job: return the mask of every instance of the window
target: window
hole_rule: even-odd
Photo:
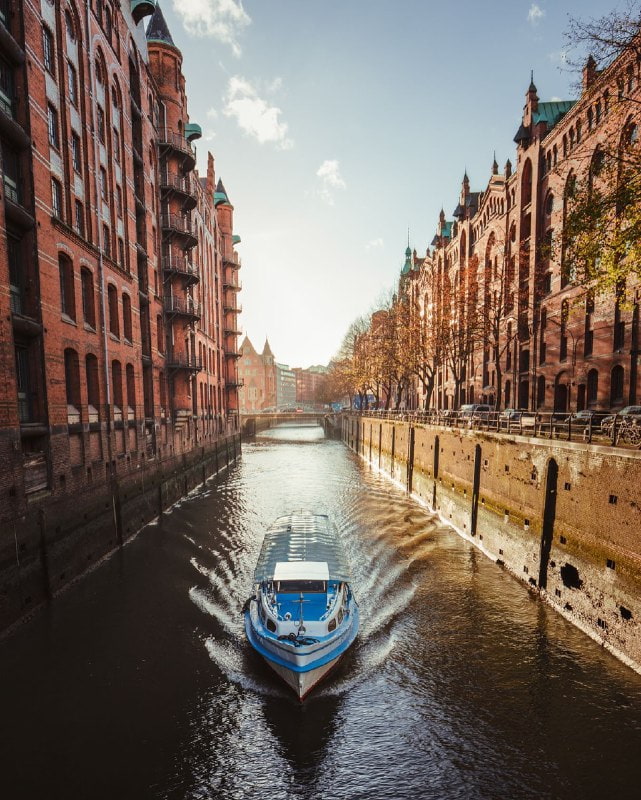
[[[587,114],[587,119],[588,129],[590,132],[593,128],[594,121],[593,117],[593,113],[592,109],[588,109]]]
[[[78,173],[82,175],[82,159],[81,144],[79,136],[74,132],[72,132],[71,139],[71,152],[73,169]]]
[[[84,267],[81,270],[82,303],[84,320],[86,324],[95,329],[95,313],[94,290],[93,276],[90,270]]]
[[[122,191],[121,187],[117,185],[116,188],[116,198],[115,196],[116,204],[116,211],[118,218],[122,218],[123,214],[122,201]]]
[[[75,300],[74,277],[73,265],[70,259],[64,254],[60,254],[59,259],[59,267],[60,289],[61,310],[64,315],[75,321],[76,317],[75,308]]]
[[[69,38],[73,43],[76,40],[75,29],[71,15],[69,11],[65,9],[64,15],[66,31]]]
[[[595,105],[595,120],[597,125],[601,122],[602,110],[601,104],[602,103],[598,102]]]
[[[123,322],[123,334],[125,339],[130,342],[133,342],[132,329],[132,321],[131,300],[128,294],[123,293],[122,298]]]
[[[86,371],[87,397],[89,406],[93,407],[93,409],[98,410],[100,403],[99,380],[99,370],[97,357],[92,354],[88,354],[85,361]]]
[[[108,306],[109,326],[109,330],[114,336],[119,337],[118,299],[116,286],[110,283],[108,286]]]
[[[103,145],[105,142],[105,118],[104,111],[101,106],[97,105],[97,131],[99,140]]]
[[[66,397],[67,405],[79,409],[81,404],[80,391],[80,378],[78,353],[70,347],[64,350]]]
[[[109,227],[107,225],[103,225],[103,252],[107,258],[111,258],[111,239]]]
[[[71,62],[67,62],[67,79],[69,100],[74,107],[78,107],[78,91],[77,74],[75,68]]]
[[[121,154],[120,135],[118,130],[114,126],[113,131],[113,156],[115,163],[120,164],[121,160]]]
[[[74,227],[76,231],[79,235],[83,237],[85,236],[84,216],[84,209],[82,203],[77,200],[74,203]]]
[[[135,407],[136,403],[135,398],[135,381],[134,368],[132,364],[126,364],[126,379],[127,401],[127,405],[130,410],[135,413]]]
[[[107,192],[107,175],[106,171],[104,167],[100,167],[100,191],[102,199],[106,202],[108,197]]]
[[[122,377],[121,364],[117,359],[112,362],[112,378],[113,400],[114,406],[121,410],[123,405]]]
[[[58,150],[60,142],[59,139],[58,114],[57,110],[50,104],[48,104],[47,120],[48,126],[48,139],[51,146]]]
[[[29,354],[27,347],[16,345],[15,349],[18,408],[19,419],[21,423],[26,423],[33,422],[35,417],[34,410],[34,400],[31,388],[32,384],[31,369]]]
[[[118,240],[118,263],[120,267],[124,270],[126,270],[125,248],[123,239],[119,237]]]
[[[611,370],[610,391],[610,405],[612,406],[624,403],[623,402],[624,396],[624,369],[621,365],[617,365]]]
[[[54,37],[51,31],[45,26],[43,26],[43,59],[45,70],[55,77]]]
[[[52,178],[51,182],[52,192],[52,216],[62,219],[62,187],[58,179]]]

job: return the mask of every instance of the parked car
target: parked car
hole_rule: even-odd
[[[499,428],[516,430],[521,429],[534,429],[536,425],[536,415],[528,410],[509,408],[499,413],[498,424]]]
[[[611,434],[613,424],[615,419],[632,417],[641,419],[641,406],[637,405],[632,405],[625,407],[615,414],[607,414],[601,421],[601,430],[609,435]]]
[[[598,412],[591,409],[586,409],[569,414],[563,417],[554,419],[553,426],[555,431],[567,431],[569,427],[578,431],[587,431],[591,424],[593,431],[598,430],[603,416],[603,412]]]
[[[484,422],[488,420],[493,409],[489,404],[466,404],[461,406],[459,413],[459,418],[470,423],[475,422]]]

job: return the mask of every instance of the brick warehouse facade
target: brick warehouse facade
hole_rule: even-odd
[[[238,238],[233,231],[233,209],[209,155],[206,176],[198,176],[193,142],[200,136],[200,127],[189,121],[181,55],[155,2],[0,0],[0,130],[4,195],[0,204],[0,397],[0,522],[17,519],[37,505],[55,502],[88,488],[103,486],[142,467],[213,448],[218,439],[237,430],[238,390]]]
[[[515,169],[509,160],[501,173],[495,159],[486,189],[474,193],[465,174],[452,221],[441,212],[434,238],[423,259],[408,248],[400,281],[399,296],[409,301],[413,329],[437,330],[446,318],[472,339],[453,355],[435,362],[435,380],[431,394],[416,380],[406,393],[409,407],[457,408],[464,402],[490,402],[498,408],[513,407],[561,411],[617,408],[641,402],[639,367],[639,284],[630,279],[625,289],[625,300],[593,294],[573,281],[573,269],[563,250],[564,221],[574,181],[596,176],[606,150],[638,146],[640,63],[634,51],[629,51],[600,73],[590,58],[583,72],[582,92],[578,100],[541,102],[533,80],[528,89],[521,122],[515,137],[517,148]]]

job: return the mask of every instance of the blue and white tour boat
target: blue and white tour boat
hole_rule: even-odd
[[[349,571],[339,539],[327,516],[306,511],[299,511],[278,518],[267,530],[254,574],[254,593],[245,604],[244,613],[246,635],[251,645],[302,700],[336,664],[355,639],[359,625],[358,607],[351,589]]]

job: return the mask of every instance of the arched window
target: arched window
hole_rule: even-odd
[[[109,325],[109,332],[116,337],[120,337],[119,323],[117,290],[114,284],[109,283],[108,286],[108,303]]]
[[[588,372],[587,379],[587,401],[588,407],[592,407],[597,404],[598,392],[598,371],[593,368]]]
[[[127,401],[128,411],[131,419],[135,415],[136,402],[135,393],[135,377],[133,364],[130,363],[126,365],[126,379]]]
[[[613,406],[622,404],[624,399],[624,368],[620,365],[616,365],[611,369],[610,386],[610,405]]]
[[[75,27],[70,11],[65,9],[64,16],[66,32],[69,38],[73,43],[76,39]]]
[[[546,387],[545,378],[542,374],[537,379],[537,409],[545,404],[545,395]]]
[[[132,327],[132,320],[131,299],[127,293],[123,293],[122,298],[123,324],[123,334],[125,339],[129,342],[133,342]]]
[[[532,165],[530,159],[526,159],[523,169],[523,173],[521,183],[521,199],[522,207],[530,203],[532,198]]]
[[[123,406],[123,398],[122,375],[121,365],[120,361],[114,360],[112,363],[112,388],[113,404],[115,408],[121,411]]]
[[[88,354],[85,359],[86,380],[87,388],[87,397],[90,408],[88,413],[98,413],[100,405],[99,372],[98,360],[96,356],[92,354]]]
[[[62,314],[72,320],[76,321],[75,300],[74,273],[72,261],[65,254],[59,254],[60,297]]]
[[[95,308],[93,274],[88,268],[82,266],[81,271],[82,302],[84,322],[89,326],[96,329]]]
[[[74,349],[68,348],[64,350],[66,398],[67,405],[73,407],[74,411],[78,411],[81,405],[79,363],[78,354]]]

